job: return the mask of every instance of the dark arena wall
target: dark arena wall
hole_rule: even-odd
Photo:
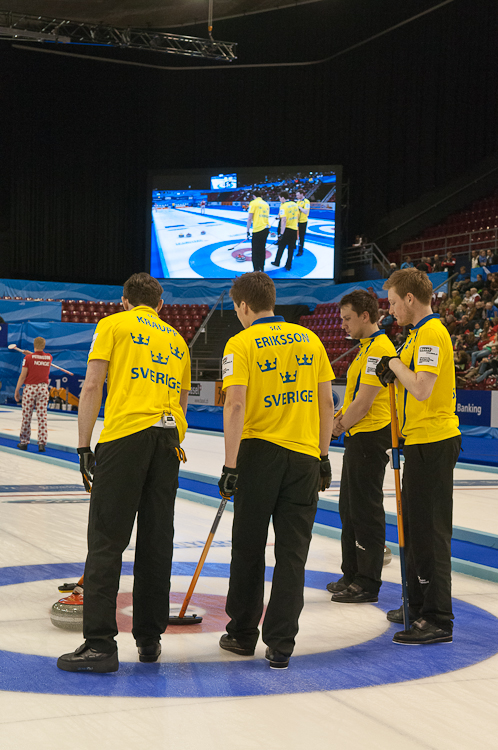
[[[231,66],[165,55],[128,52],[112,49],[1,42],[0,51],[0,136],[2,144],[0,179],[0,277],[120,284],[130,273],[147,267],[146,225],[147,173],[149,169],[282,164],[342,164],[351,185],[350,231],[369,233],[386,214],[445,184],[497,150],[498,103],[494,94],[498,62],[494,53],[497,15],[495,0],[454,0],[388,33],[381,33],[438,4],[427,0],[351,0],[340,2],[320,2],[215,23],[215,37],[239,42],[239,60]],[[205,24],[171,31],[206,36]],[[276,63],[327,59],[316,65],[271,66]],[[131,65],[85,59],[87,55],[140,64]],[[148,65],[182,69],[155,69]]]

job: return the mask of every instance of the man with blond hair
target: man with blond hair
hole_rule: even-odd
[[[24,385],[22,400],[22,421],[20,435],[20,441],[17,447],[22,450],[27,450],[31,434],[31,422],[34,408],[36,408],[38,424],[38,452],[45,452],[45,447],[48,440],[47,411],[49,396],[48,386],[52,356],[44,351],[46,343],[44,337],[35,337],[34,342],[34,353],[26,353],[22,365],[22,369],[15,390],[15,399],[18,403],[20,399],[20,389]]]
[[[432,285],[426,274],[416,269],[397,270],[385,283],[391,311],[400,326],[411,326],[411,330],[399,356],[383,356],[375,370],[383,386],[397,380],[397,406],[399,426],[404,443],[403,451],[405,460],[402,487],[409,610],[411,628],[394,634],[394,643],[413,645],[452,642],[453,618],[451,596],[451,552],[453,489],[453,472],[460,451],[461,439],[456,413],[455,372],[451,339],[448,332],[431,308]],[[387,617],[392,622],[403,623],[402,607],[388,612]]]

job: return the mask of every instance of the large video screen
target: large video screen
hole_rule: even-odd
[[[340,204],[341,168],[334,166],[281,167],[196,170],[151,172],[149,185],[150,227],[150,273],[157,278],[233,278],[254,269],[252,258],[252,239],[247,237],[248,209],[256,191],[268,203],[270,228],[264,251],[264,271],[274,278],[333,279],[335,275],[337,208]],[[297,245],[290,264],[287,246],[283,249],[279,266],[274,265],[279,247],[279,214],[286,200],[279,196],[288,193],[288,201],[306,210],[297,213],[302,224],[309,206],[304,237]],[[296,209],[290,205],[289,218]]]

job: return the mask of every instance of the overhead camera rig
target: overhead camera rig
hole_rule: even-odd
[[[237,43],[216,41],[211,36],[207,39],[146,30],[126,28],[118,28],[106,25],[85,23],[75,21],[12,13],[8,11],[0,11],[0,38],[68,44],[99,45],[127,49],[137,49],[230,62],[236,59],[236,51]]]

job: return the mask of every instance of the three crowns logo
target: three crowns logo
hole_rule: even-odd
[[[312,365],[314,355],[311,355],[311,359],[310,357],[309,359],[305,353],[304,355],[301,362],[300,358],[296,355],[296,358],[298,366]]]
[[[149,344],[150,336],[145,339],[142,335],[141,332],[138,336],[134,336],[131,332],[130,334],[134,343],[137,344],[147,345]]]
[[[181,352],[177,346],[174,350],[170,342],[170,348],[172,355],[181,360],[183,358],[184,354],[184,352],[179,353]]]
[[[272,371],[277,369],[277,358],[275,358],[272,365],[267,358],[266,362],[263,365],[258,362],[257,363],[259,368],[262,373]]]
[[[166,365],[168,363],[169,359],[169,355],[165,357],[164,358],[160,352],[157,356],[156,355],[155,357],[151,350],[151,354],[152,362]]]
[[[293,376],[288,372],[285,373],[285,377],[282,373],[279,373],[283,383],[285,384],[289,383],[293,383],[296,382],[297,378],[297,372],[296,370]]]

